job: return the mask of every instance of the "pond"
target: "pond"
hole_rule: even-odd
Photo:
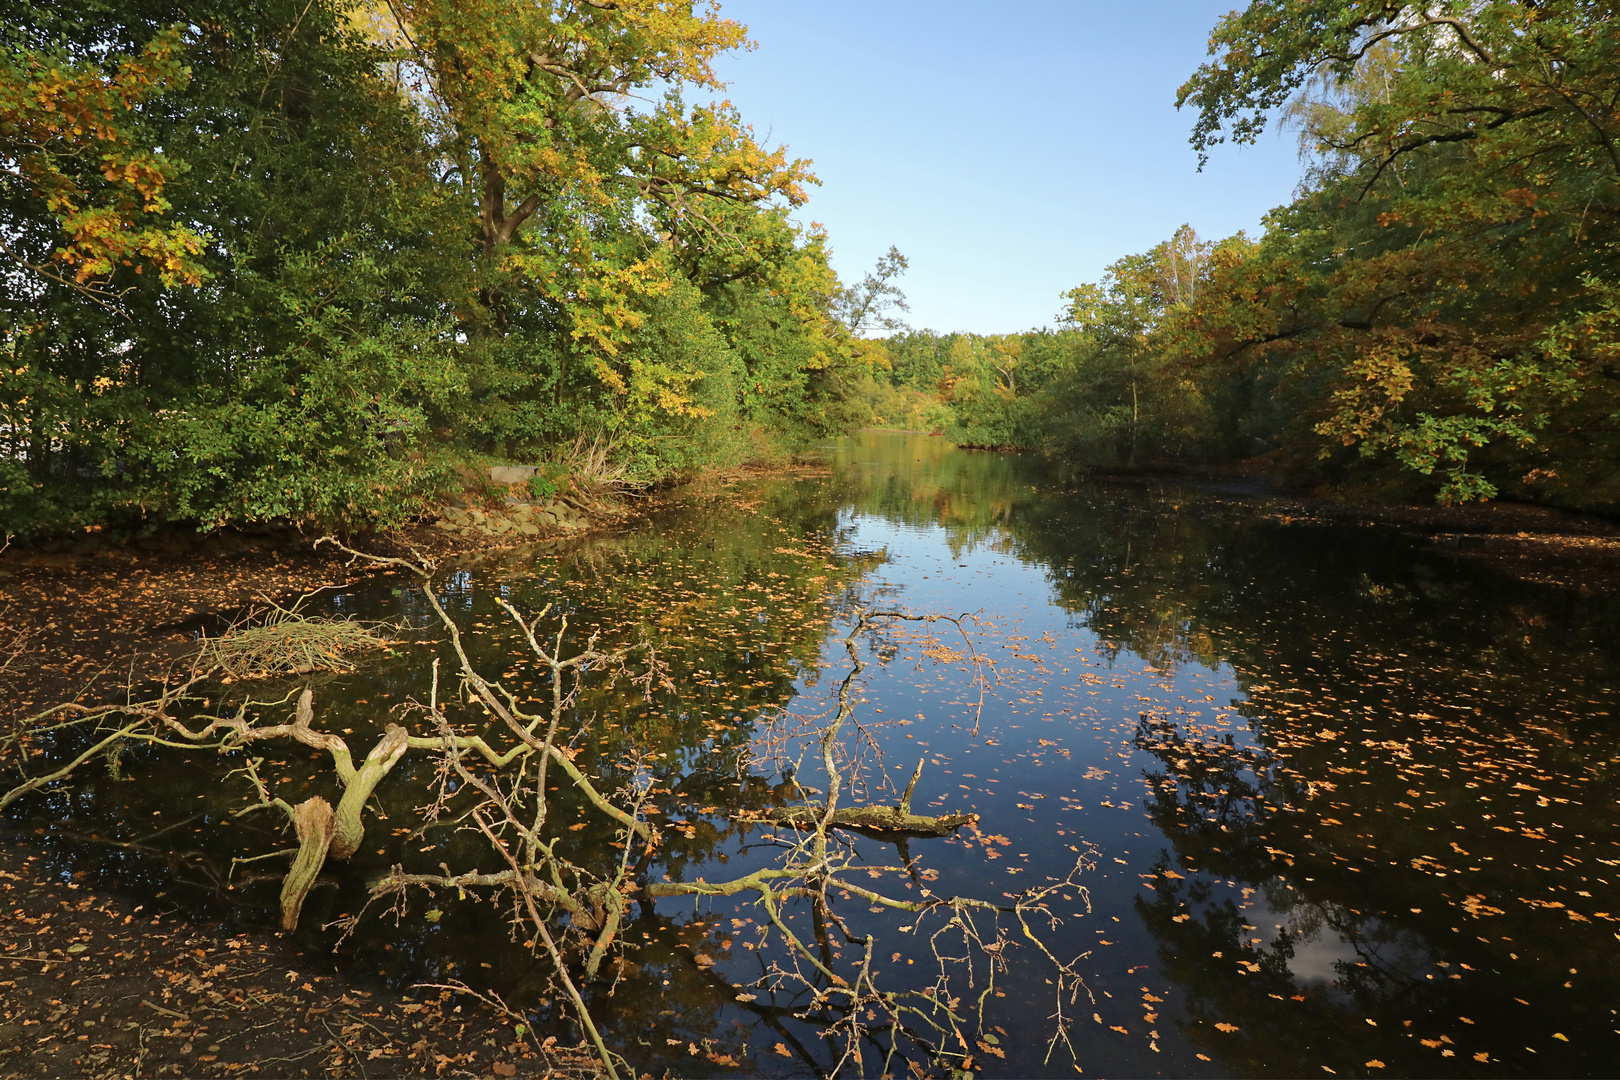
[[[894,805],[920,763],[912,811],[979,815],[952,836],[903,839],[835,831],[849,874],[902,901],[966,895],[1008,907],[1038,895],[1041,913],[902,911],[837,892],[838,933],[802,910],[789,918],[831,971],[853,979],[871,934],[870,975],[881,991],[929,995],[972,1021],[960,1046],[927,1029],[896,1037],[876,1016],[853,1045],[829,1034],[844,1018],[820,977],[773,944],[754,894],[640,903],[619,937],[626,950],[583,990],[610,1047],[651,1075],[873,1075],[963,1068],[985,1075],[1607,1075],[1620,1059],[1620,822],[1619,604],[1494,576],[1397,529],[1294,519],[1265,501],[1174,484],[1101,485],[1021,455],[963,451],[925,435],[870,432],[826,447],[826,468],[697,491],[621,533],[509,551],[445,569],[431,587],[468,637],[472,663],[519,694],[550,692],[498,600],[568,623],[567,642],[654,643],[669,686],[590,685],[569,714],[574,759],[585,774],[634,785],[665,836],[644,877],[721,882],[776,863],[793,832],[759,817],[827,788],[814,734],[856,655],[845,801]],[[8,825],[39,830],[61,869],[272,927],[282,864],[238,861],[287,845],[271,814],[232,817],[251,792],[241,758],[129,748],[112,768],[84,773],[72,789],[13,806]],[[373,906],[347,939],[331,924],[366,907],[366,884],[398,865],[417,873],[488,865],[488,847],[451,812],[423,824],[439,776],[433,756],[410,752],[376,791],[363,848],[346,865],[329,864],[297,931],[352,973],[405,985],[463,979],[565,1030],[542,966],[477,890],[412,894],[398,913]],[[396,648],[353,674],[312,679],[320,724],[367,735],[406,700],[425,700],[445,638],[420,589],[399,577],[318,600],[334,613],[395,621]],[[557,834],[581,862],[621,858],[615,831],[561,784]],[[258,767],[289,800],[331,782],[325,756],[275,746]],[[951,617],[955,622],[874,617],[845,645],[862,612]]]

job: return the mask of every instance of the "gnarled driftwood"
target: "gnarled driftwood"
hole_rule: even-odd
[[[830,826],[857,829],[865,832],[931,836],[945,836],[964,826],[976,823],[980,817],[973,813],[930,816],[912,814],[900,807],[865,806],[835,809]],[[810,829],[816,829],[823,820],[825,808],[812,806],[771,809],[761,812],[760,818],[775,823]]]
[[[315,795],[294,807],[291,816],[299,843],[299,848],[293,864],[285,877],[280,899],[283,930],[296,929],[302,906],[312,888],[327,857],[335,826],[333,808],[324,798]]]

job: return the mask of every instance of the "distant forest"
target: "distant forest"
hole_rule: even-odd
[[[1198,152],[1252,140],[1274,122],[1296,131],[1307,171],[1292,203],[1269,214],[1262,236],[1204,240],[1189,226],[1146,252],[1117,260],[1102,279],[1065,295],[1058,328],[1011,335],[900,333],[885,340],[883,365],[861,384],[862,415],[868,421],[937,430],[963,443],[1040,447],[1101,468],[1243,467],[1266,475],[1373,497],[1424,494],[1449,503],[1502,497],[1613,512],[1620,503],[1620,22],[1615,4],[1480,2],[1413,5],[1262,0],[1221,20],[1211,36],[1212,58],[1180,90]]]
[[[894,250],[858,285],[838,281],[825,234],[791,219],[815,177],[781,148],[762,145],[730,107],[686,102],[718,87],[711,60],[744,41],[744,29],[714,10],[672,0],[210,0],[70,0],[44,5],[3,0],[0,24],[0,518],[8,535],[172,521],[206,527],[273,520],[355,528],[403,522],[470,483],[489,460],[538,463],[537,495],[571,485],[644,484],[746,460],[770,459],[863,423],[937,430],[963,443],[1036,447],[1101,468],[1237,467],[1373,495],[1425,493],[1448,503],[1503,496],[1599,510],[1620,504],[1620,279],[1616,265],[1620,122],[1620,26],[1612,3],[1256,1],[1213,28],[1210,59],[1179,91],[1200,155],[1282,123],[1297,133],[1307,169],[1295,201],[1269,215],[1262,236],[1205,240],[1188,227],[1063,296],[1057,328],[1000,336],[914,332],[895,322],[904,258]]]

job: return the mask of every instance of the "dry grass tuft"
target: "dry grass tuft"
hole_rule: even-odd
[[[303,615],[296,605],[286,609],[272,603],[272,610],[262,619],[234,626],[218,637],[204,641],[200,654],[203,662],[231,678],[246,679],[324,671],[347,672],[355,670],[352,654],[385,647],[390,641],[377,632],[385,624],[367,624],[357,620]]]

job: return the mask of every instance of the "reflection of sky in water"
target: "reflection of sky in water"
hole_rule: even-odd
[[[1301,982],[1333,982],[1339,977],[1341,964],[1353,964],[1361,958],[1354,943],[1336,934],[1324,934],[1319,927],[1313,927],[1306,936],[1295,941],[1294,954],[1288,965],[1290,973]],[[1251,913],[1251,919],[1263,927],[1269,926],[1265,914]],[[1287,917],[1291,923],[1296,921],[1291,913]]]
[[[1094,1022],[1083,1058],[1090,1071],[1187,1075],[1258,1069],[1280,1045],[1258,1034],[1270,1030],[1291,1049],[1276,1061],[1359,1070],[1370,1049],[1404,1072],[1501,1060],[1478,1046],[1479,1026],[1447,1015],[1520,1007],[1515,994],[1444,1005],[1426,1022],[1413,990],[1449,995],[1479,980],[1462,912],[1437,866],[1430,886],[1413,852],[1446,847],[1423,838],[1454,827],[1443,814],[1403,825],[1394,803],[1451,787],[1455,757],[1394,758],[1399,778],[1379,780],[1380,746],[1448,744],[1408,725],[1457,705],[1446,685],[1472,686],[1469,658],[1496,680],[1513,668],[1537,678],[1542,657],[1502,653],[1502,593],[1365,530],[1268,531],[1212,500],[1181,514],[1186,495],[1107,489],[1036,495],[1028,463],[993,454],[954,459],[916,441],[890,461],[852,455],[876,493],[839,513],[850,550],[881,551],[888,557],[856,591],[870,603],[914,613],[983,613],[975,643],[999,662],[983,708],[983,738],[970,737],[974,699],[954,665],[948,692],[906,652],[866,675],[871,705],[916,721],[886,741],[928,754],[920,795],[932,810],[975,809],[984,832],[1009,839],[998,860],[951,840],[928,849],[944,889],[978,895],[1060,869],[1072,840],[1095,845],[1098,867],[1086,877],[1094,910],[1056,931],[1054,949],[1082,953]],[[1026,961],[1017,971],[1015,1037],[1044,1039],[1041,967]],[[1153,774],[1174,780],[1181,815],[1155,819]],[[1505,632],[1512,642],[1547,598],[1520,595]],[[1342,740],[1297,771],[1301,731]],[[1160,739],[1137,744],[1140,714],[1165,718]],[[1433,680],[1408,680],[1425,650]],[[1512,701],[1501,718],[1518,732],[1520,704]],[[908,774],[916,756],[895,755],[894,774]],[[1586,674],[1572,664],[1562,685],[1581,686]],[[1404,618],[1377,604],[1402,596]]]
[[[926,747],[928,766],[916,800],[925,812],[971,809],[981,814],[981,831],[1011,840],[991,864],[953,840],[928,849],[929,863],[943,870],[942,890],[994,897],[1000,889],[1026,886],[1062,869],[1080,844],[1095,845],[1098,866],[1084,877],[1094,909],[1087,915],[1060,902],[1055,910],[1070,919],[1053,936],[1058,952],[1091,954],[1080,966],[1097,1000],[1087,1010],[1148,1032],[1127,1002],[1147,982],[1165,999],[1175,991],[1156,970],[1157,940],[1134,912],[1133,902],[1143,891],[1143,873],[1170,843],[1145,814],[1143,771],[1156,763],[1132,742],[1139,712],[1158,708],[1231,737],[1239,751],[1256,745],[1246,721],[1229,707],[1240,694],[1232,671],[1185,661],[1171,670],[1153,667],[1129,650],[1109,656],[1098,636],[1058,602],[1046,566],[1010,555],[1012,535],[995,526],[966,543],[953,544],[950,529],[846,510],[840,517],[851,550],[883,551],[888,558],[860,587],[867,598],[912,614],[980,613],[985,626],[966,625],[980,652],[995,659],[1000,682],[987,686],[981,739],[970,737],[976,700],[962,671],[947,665],[949,690],[937,685],[938,672],[899,660],[867,669],[871,704],[916,720],[904,735],[890,736],[892,777],[907,777],[917,758],[904,750]],[[1033,957],[1025,957],[1019,990],[1019,1034],[1038,1040],[1052,1007]],[[1300,945],[1307,980],[1333,980],[1335,960],[1354,959],[1354,949],[1335,937],[1318,935]],[[1186,1072],[1203,1067],[1171,1023],[1163,1023],[1153,1044]],[[1210,877],[1214,903],[1240,899],[1237,886]],[[959,645],[953,628],[936,624],[928,631],[947,645]],[[1141,1061],[1126,1054],[1112,1067],[1134,1072]],[[842,647],[830,640],[826,658],[836,663]]]
[[[1281,529],[1252,507],[1180,506],[1186,495],[1098,486],[1048,490],[1040,463],[1010,455],[956,453],[938,439],[888,436],[839,444],[832,478],[740,487],[742,504],[671,510],[656,526],[452,571],[434,584],[491,673],[506,672],[517,639],[490,601],[507,596],[526,613],[554,600],[575,634],[644,617],[668,635],[682,697],[657,706],[609,697],[603,715],[632,736],[635,784],[674,788],[667,807],[690,830],[667,835],[663,867],[716,880],[770,864],[776,853],[759,833],[693,838],[708,821],[724,827],[732,799],[790,787],[776,767],[736,776],[720,737],[763,741],[758,710],[784,703],[802,717],[823,709],[847,667],[842,640],[854,604],[932,615],[978,614],[964,625],[981,657],[996,660],[976,737],[977,690],[964,659],[924,655],[927,642],[966,651],[949,623],[881,625],[859,646],[867,666],[857,713],[890,783],[853,788],[857,800],[892,803],[920,757],[926,764],[913,810],[978,812],[980,831],[909,843],[934,892],[999,899],[1066,872],[1080,850],[1095,850],[1088,895],[1061,893],[1042,939],[1087,980],[1068,1004],[1081,1064],[1089,1075],[1358,1071],[1375,1051],[1395,1076],[1477,1064],[1487,1031],[1540,1047],[1503,1072],[1530,1072],[1566,1044],[1584,1054],[1613,1027],[1604,994],[1563,988],[1613,944],[1592,908],[1611,908],[1611,820],[1595,817],[1610,792],[1554,786],[1614,756],[1602,725],[1580,726],[1583,710],[1608,709],[1613,684],[1612,623],[1524,590],[1509,594],[1367,530]],[[629,979],[602,1008],[625,1008],[625,1033],[651,1022],[699,1039],[739,1022],[755,1051],[778,1038],[710,981],[756,979],[766,958],[737,947],[727,953],[692,937],[716,962],[701,973],[658,952],[633,954],[654,975],[635,1008]],[[986,1017],[1012,1053],[999,1073],[1074,1075],[1062,1050],[1041,1066],[1055,1003],[1046,959],[1016,941]],[[434,927],[407,920],[393,945],[378,922],[367,949],[418,949],[424,966],[468,958],[527,965],[486,916],[452,908]],[[320,716],[333,723],[375,722],[376,706],[426,691],[426,651],[320,686]],[[422,590],[401,579],[328,596],[329,610],[434,626]],[[861,902],[838,908],[857,933],[874,932],[895,964],[883,976],[915,989],[927,944]],[[749,903],[660,903],[670,920],[729,935]],[[396,821],[409,815],[433,765],[412,755],[380,792]],[[204,773],[147,794],[156,803],[187,806],[219,779]],[[843,836],[867,865],[897,862],[897,844]],[[822,544],[885,558],[801,561],[800,548]],[[404,845],[426,868],[461,841],[447,830],[440,849]],[[397,856],[371,848],[349,870],[357,878]],[[754,1059],[762,1073],[799,1068],[766,1050]],[[1465,894],[1500,911],[1466,919]],[[1143,712],[1166,720],[1153,738],[1140,737]],[[1224,796],[1235,787],[1263,789],[1270,802]],[[1589,920],[1519,901],[1537,895]],[[1520,822],[1553,831],[1559,843],[1529,837]],[[1310,737],[1329,724],[1339,735],[1327,746]],[[799,779],[819,787],[812,753]],[[1585,1039],[1552,1045],[1552,1030]]]

